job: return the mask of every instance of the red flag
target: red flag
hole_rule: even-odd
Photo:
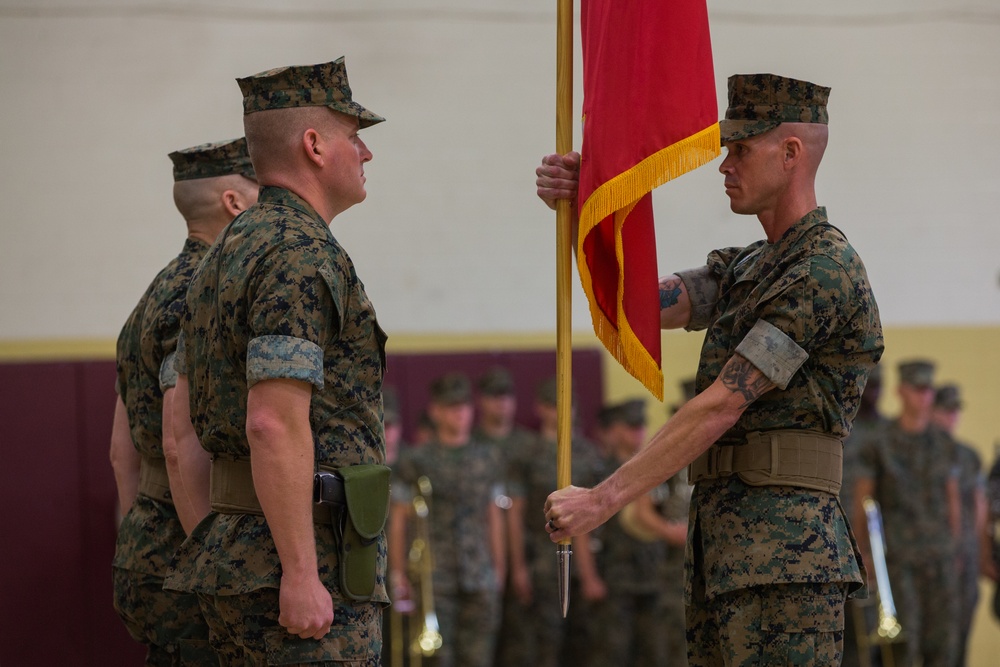
[[[663,379],[661,364],[658,280],[651,194],[652,189],[719,156],[718,114],[706,0],[582,0],[581,13],[584,89],[583,112],[584,124],[579,192],[580,221],[578,267],[598,337],[625,368],[662,401]]]

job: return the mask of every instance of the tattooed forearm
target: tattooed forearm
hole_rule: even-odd
[[[661,310],[677,305],[682,294],[681,287],[681,279],[671,277],[662,279],[659,284],[659,297]]]
[[[730,359],[721,373],[721,379],[724,386],[734,393],[740,393],[746,401],[740,408],[746,407],[773,387],[770,380],[748,361],[738,355]]]

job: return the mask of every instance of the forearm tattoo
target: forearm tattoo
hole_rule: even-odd
[[[771,381],[766,377],[748,361],[740,356],[734,356],[724,367],[721,375],[721,379],[724,386],[734,393],[740,393],[746,402],[739,407],[744,408],[770,389]]]
[[[659,297],[661,310],[677,305],[682,294],[681,285],[681,280],[677,278],[665,278],[659,284]]]

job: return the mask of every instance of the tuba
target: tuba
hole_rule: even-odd
[[[885,556],[886,552],[881,511],[877,502],[867,495],[863,500],[862,505],[865,512],[877,589],[877,620],[874,630],[869,630],[863,608],[856,616],[859,655],[861,667],[871,667],[871,647],[879,646],[883,667],[894,667],[895,662],[894,658],[893,645],[904,640],[902,629],[896,615],[896,610],[891,590]]]
[[[419,664],[420,658],[433,656],[442,645],[442,641],[434,605],[432,581],[433,573],[433,563],[430,544],[429,515],[430,511],[429,501],[432,494],[432,487],[428,477],[422,475],[417,481],[418,492],[413,501],[416,525],[416,535],[411,545],[409,556],[410,564],[419,582],[420,596],[420,609],[423,620],[422,627],[410,647],[410,653],[413,660],[411,664]]]

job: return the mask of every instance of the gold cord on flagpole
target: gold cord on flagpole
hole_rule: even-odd
[[[571,355],[572,206],[569,200],[559,200],[556,207],[557,237],[556,279],[557,293],[557,434],[557,487],[561,489],[571,484],[572,378]],[[573,0],[557,0],[556,115],[556,152],[562,156],[571,151],[573,146],[572,115],[573,95]],[[571,554],[570,539],[560,541],[558,548],[561,611],[565,617],[568,612],[570,559]]]

